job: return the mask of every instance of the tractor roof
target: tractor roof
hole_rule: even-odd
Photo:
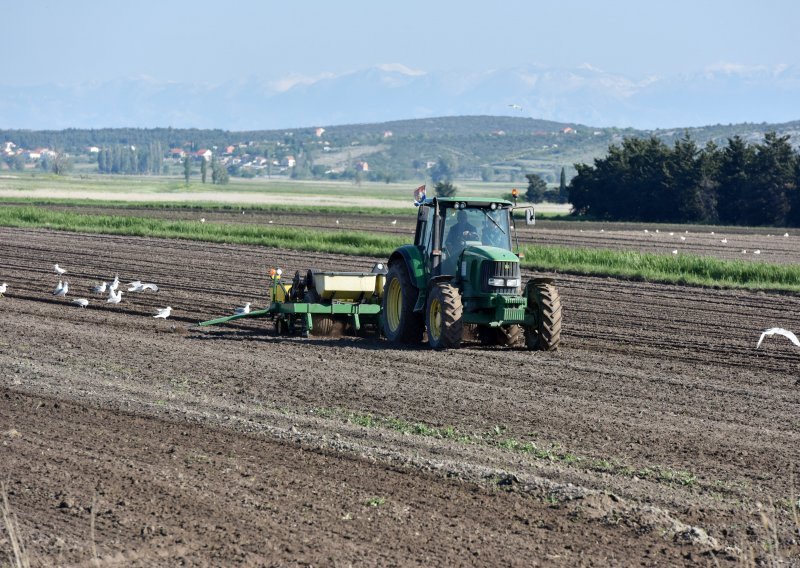
[[[503,206],[513,206],[513,203],[504,199],[485,197],[470,197],[466,198],[446,197],[435,197],[437,198],[429,198],[425,200],[425,204],[430,204],[435,199],[440,203],[446,206],[458,203],[466,203],[469,208],[471,206],[476,207],[487,206],[493,203]]]

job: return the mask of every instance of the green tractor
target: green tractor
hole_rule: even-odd
[[[390,255],[382,300],[381,323],[385,336],[392,342],[402,344],[420,344],[427,329],[428,344],[435,349],[458,348],[466,335],[475,335],[486,345],[524,345],[530,350],[556,351],[560,343],[561,321],[561,301],[551,278],[533,278],[523,286],[520,269],[520,255],[512,252],[513,209],[515,205],[505,200],[482,198],[459,199],[438,197],[428,199],[423,196],[415,203],[419,206],[414,244],[400,247]],[[534,209],[526,208],[527,224],[534,224]]]

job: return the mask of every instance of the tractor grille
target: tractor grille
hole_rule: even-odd
[[[518,287],[500,288],[488,285],[489,278],[513,278],[520,279],[520,267],[518,262],[510,261],[486,261],[482,263],[481,272],[481,282],[483,291],[497,293],[507,295],[513,295],[518,294]]]

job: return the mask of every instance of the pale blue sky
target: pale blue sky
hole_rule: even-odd
[[[0,85],[25,85],[50,82],[72,83],[145,75],[161,80],[214,83],[249,76],[274,80],[291,75],[316,76],[325,73],[341,73],[381,64],[399,63],[418,70],[478,70],[534,64],[557,67],[575,67],[586,63],[609,72],[639,77],[650,75],[668,76],[725,64],[755,66],[798,65],[800,52],[794,31],[800,21],[800,2],[789,0],[679,0],[655,2],[646,0],[540,1],[499,0],[495,2],[416,0],[386,3],[379,0],[282,2],[268,1],[110,1],[0,0],[0,25],[3,47]]]

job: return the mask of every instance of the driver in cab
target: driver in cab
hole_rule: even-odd
[[[480,239],[479,234],[475,226],[469,223],[466,210],[458,210],[457,217],[457,222],[449,230],[445,242],[448,260],[454,263],[463,250],[467,241],[476,240]]]

